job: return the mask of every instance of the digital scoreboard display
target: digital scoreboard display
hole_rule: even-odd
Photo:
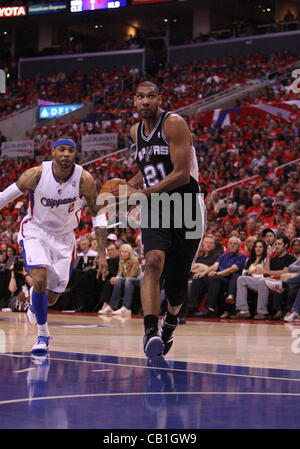
[[[113,9],[121,7],[127,6],[127,0],[119,0],[115,1],[109,0],[71,0],[70,4],[71,12],[75,12],[90,11],[102,9]]]

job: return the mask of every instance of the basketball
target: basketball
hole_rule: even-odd
[[[102,186],[100,190],[100,194],[106,193],[110,193],[117,197],[119,196],[119,189],[120,185],[126,185],[126,182],[123,180],[119,178],[112,178],[104,183]]]

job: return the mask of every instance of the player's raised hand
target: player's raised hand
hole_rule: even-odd
[[[108,274],[108,266],[106,258],[106,254],[102,253],[104,254],[98,254],[97,259],[98,269],[96,277],[97,279],[100,277],[100,273],[102,276],[102,280],[104,281],[106,278]]]

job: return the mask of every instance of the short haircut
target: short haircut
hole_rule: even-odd
[[[287,245],[288,248],[290,244],[290,240],[286,235],[282,234],[280,236],[279,234],[276,238],[276,240],[280,240],[278,239],[282,240],[285,245]]]
[[[217,244],[216,237],[212,234],[206,234],[203,236],[203,240],[207,238],[213,239],[214,241],[215,246]]]
[[[139,83],[137,87],[136,92],[140,89],[138,88],[145,87],[143,86],[148,87],[152,87],[158,95],[159,91],[159,89],[157,85],[154,83],[150,81],[144,81],[140,83]]]
[[[235,236],[230,236],[227,241],[228,244],[230,240],[234,239],[238,241],[239,247],[241,247],[241,241],[239,237]]]
[[[271,228],[267,228],[262,231],[262,236],[265,237],[267,233],[271,232],[276,238],[276,234]]]

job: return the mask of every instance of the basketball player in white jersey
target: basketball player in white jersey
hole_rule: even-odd
[[[129,181],[128,195],[134,193],[136,188],[143,188],[142,193],[148,197],[148,216],[154,213],[150,200],[152,194],[174,193],[181,198],[182,212],[185,208],[188,193],[192,199],[192,206],[188,212],[192,217],[196,211],[200,221],[200,230],[203,236],[206,218],[204,201],[199,193],[198,176],[198,167],[195,150],[192,144],[191,134],[187,124],[182,117],[175,113],[163,111],[160,106],[162,98],[157,87],[154,83],[146,81],[138,85],[134,99],[134,103],[142,120],[131,128],[130,135],[135,144],[135,160],[141,172]],[[184,220],[181,228],[175,226],[176,214],[180,213],[176,209],[170,212],[170,226],[167,230],[161,223],[159,228],[147,227],[141,229],[141,237],[144,250],[145,262],[144,278],[141,287],[141,300],[143,309],[145,333],[144,340],[144,350],[149,360],[168,353],[173,343],[175,330],[178,323],[178,316],[186,295],[189,275],[192,263],[198,251],[201,235],[191,238],[187,238],[187,228]],[[160,283],[163,277],[165,283],[164,287],[168,302],[168,308],[162,319],[160,330],[158,332],[158,321],[161,302],[160,297]],[[162,223],[164,211],[158,211],[159,218]]]
[[[37,340],[32,349],[33,354],[48,351],[50,335],[47,323],[47,314],[48,304],[53,306],[66,287],[71,273],[75,256],[75,235],[73,231],[79,224],[83,202],[81,198],[83,196],[92,213],[95,232],[98,244],[98,259],[99,271],[105,279],[107,272],[107,266],[105,250],[106,246],[106,228],[107,222],[105,214],[101,212],[96,204],[96,190],[93,177],[85,170],[75,163],[76,145],[74,141],[68,138],[62,138],[53,143],[52,152],[53,160],[44,162],[39,166],[31,168],[25,171],[16,182],[0,193],[0,209],[8,202],[16,199],[29,189],[30,201],[27,214],[21,222],[18,237],[18,242],[22,248],[26,267],[32,278],[33,286],[31,290],[31,304],[27,314],[30,323],[37,323],[38,335]]]

